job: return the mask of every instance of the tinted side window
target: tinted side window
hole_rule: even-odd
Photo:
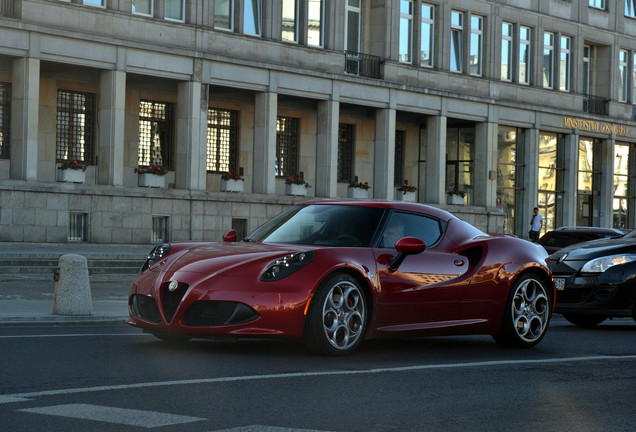
[[[379,247],[386,248],[393,248],[396,241],[403,237],[415,237],[425,242],[427,246],[431,246],[435,244],[439,241],[443,234],[439,220],[426,216],[408,213],[393,212],[385,226],[380,242]]]

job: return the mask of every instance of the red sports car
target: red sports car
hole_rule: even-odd
[[[163,339],[176,340],[215,336],[303,338],[310,349],[322,354],[345,355],[353,352],[363,339],[410,335],[491,334],[503,346],[530,347],[538,343],[546,334],[555,299],[555,289],[552,276],[546,265],[547,254],[542,247],[512,236],[486,234],[446,211],[422,204],[372,200],[309,201],[292,207],[272,219],[238,243],[234,230],[227,233],[223,242],[177,242],[154,247],[132,287],[129,301],[130,323]]]

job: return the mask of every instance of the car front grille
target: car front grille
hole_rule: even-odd
[[[590,296],[594,288],[567,289],[557,292],[556,300],[557,304],[562,303],[574,304],[578,303],[582,303],[586,301]]]
[[[177,288],[172,292],[168,287],[171,282],[167,282],[161,285],[161,297],[164,315],[166,320],[169,324],[172,320],[180,303],[188,290],[189,284],[179,283]]]
[[[161,321],[160,311],[154,298],[147,296],[136,294],[131,296],[129,304],[134,315],[146,321],[157,323]]]
[[[258,318],[258,313],[250,307],[242,303],[227,301],[199,301],[192,304],[186,313],[184,317],[186,324],[197,327],[232,325],[247,323]]]

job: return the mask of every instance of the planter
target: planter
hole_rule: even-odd
[[[153,174],[146,173],[142,174],[138,174],[138,186],[143,187],[150,187],[161,188],[165,187],[165,176],[161,176]]]
[[[411,202],[416,202],[417,200],[416,192],[406,192],[398,191],[397,194],[396,200],[400,201]]]
[[[224,192],[234,192],[238,193],[243,192],[244,188],[244,180],[237,180],[231,179],[227,180],[221,179],[220,190]]]
[[[67,169],[57,169],[57,182],[85,183],[85,170]]]
[[[357,188],[353,187],[349,187],[347,193],[348,198],[365,199],[369,197],[369,193],[368,189]]]
[[[465,205],[465,199],[459,195],[453,194],[452,195],[448,195],[448,204],[457,205]]]
[[[307,194],[307,188],[305,185],[291,184],[286,184],[285,187],[285,191],[286,195],[299,196],[306,196]]]

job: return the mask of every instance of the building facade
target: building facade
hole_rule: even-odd
[[[447,0],[0,0],[0,242],[43,242],[146,243],[188,239],[217,240],[232,227],[242,236],[291,204],[307,198],[286,195],[286,179],[299,176],[312,187],[305,189],[308,197],[345,198],[351,181],[368,182],[371,198],[400,199],[397,187],[405,183],[417,186],[417,201],[450,210],[485,231],[511,233],[526,239],[533,207],[539,207],[547,229],[569,225],[636,228],[636,0]],[[243,179],[242,192],[223,192],[222,174],[231,172]],[[140,174],[149,167],[166,171],[158,187],[148,187]],[[73,170],[83,175],[70,181],[62,177]],[[86,170],[63,169],[76,161]]]

